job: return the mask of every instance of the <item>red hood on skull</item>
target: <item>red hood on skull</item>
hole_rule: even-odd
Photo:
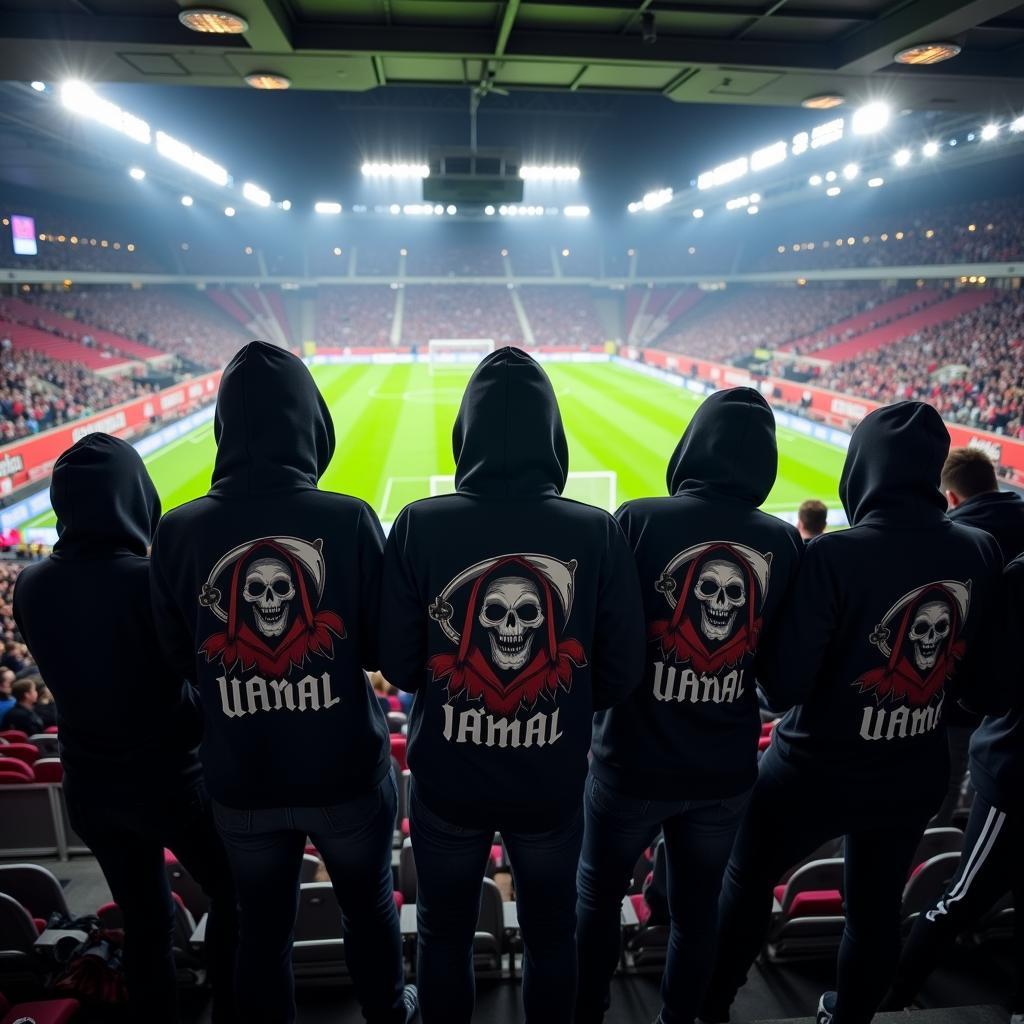
[[[523,707],[532,707],[542,693],[553,697],[559,687],[568,692],[571,684],[572,666],[582,667],[586,665],[585,653],[581,644],[575,639],[558,640],[555,621],[555,601],[551,584],[547,577],[526,559],[512,556],[498,562],[474,581],[467,605],[457,653],[435,655],[427,661],[434,681],[446,679],[450,698],[463,692],[471,700],[481,700],[490,713],[512,717]],[[474,642],[473,633],[481,598],[490,582],[511,569],[521,572],[537,584],[542,599],[545,621],[540,631],[542,642],[531,660],[509,681],[503,682],[486,653]]]
[[[729,544],[713,544],[688,563],[683,585],[679,591],[675,608],[671,619],[653,621],[649,627],[649,640],[659,642],[664,655],[674,654],[677,661],[689,663],[694,672],[701,674],[714,674],[724,667],[731,667],[756,650],[763,622],[758,612],[762,598],[753,569],[745,558]],[[685,615],[686,606],[699,569],[710,560],[726,556],[744,575],[748,597],[746,608],[746,619],[726,641],[712,651],[691,619]]]
[[[299,669],[310,656],[333,657],[333,636],[344,638],[345,630],[342,618],[333,611],[317,611],[311,597],[306,573],[300,560],[283,546],[269,539],[256,541],[234,564],[231,576],[226,632],[212,634],[202,645],[200,651],[210,661],[219,656],[227,672],[237,667],[244,671],[255,668],[267,678],[280,678],[291,667]],[[255,632],[241,614],[245,606],[241,595],[247,568],[259,558],[274,557],[287,564],[295,581],[294,618],[284,634],[271,646],[267,639]]]
[[[879,703],[888,698],[894,701],[904,701],[913,706],[925,706],[943,688],[945,683],[953,674],[966,649],[966,645],[958,637],[962,626],[959,602],[951,591],[941,584],[934,584],[927,587],[903,608],[898,629],[885,667],[868,671],[856,681],[862,691],[873,691]],[[925,603],[941,601],[950,607],[950,630],[933,667],[923,675],[914,663],[908,635],[919,610]]]

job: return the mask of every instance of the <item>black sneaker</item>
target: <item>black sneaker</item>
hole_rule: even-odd
[[[824,992],[820,998],[816,1018],[816,1024],[832,1024],[837,998],[836,992]]]
[[[418,991],[416,986],[412,984],[408,984],[404,986],[403,995],[403,1001],[406,1013],[406,1024],[410,1024],[418,1015]]]

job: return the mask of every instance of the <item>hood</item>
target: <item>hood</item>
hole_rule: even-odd
[[[502,346],[480,362],[467,385],[453,431],[453,451],[456,463],[456,490],[461,493],[516,497],[562,493],[568,473],[568,449],[557,400],[548,375],[534,359],[520,349]]]
[[[994,527],[1003,526],[1009,528],[1024,529],[1024,501],[1019,494],[1013,491],[992,491],[979,494],[964,500],[958,507],[949,509],[948,515],[951,519],[985,528],[984,524],[989,523]]]
[[[297,487],[315,487],[334,453],[335,441],[332,417],[307,367],[297,356],[278,346],[255,340],[239,350],[226,367],[219,388],[214,429],[217,446],[211,493],[254,493],[286,490]]]
[[[50,490],[51,504],[56,514],[59,537],[53,552],[58,557],[87,557],[116,550],[124,550],[142,556],[146,555],[160,517],[161,503],[141,457],[131,445],[121,439],[102,433],[93,433],[80,440],[59,457],[53,469]]]
[[[774,416],[768,403],[758,390],[747,387],[737,387],[715,392],[704,400],[688,425],[669,462],[666,477],[669,493],[709,491],[719,495],[727,495],[760,506],[766,499],[776,480],[778,458]]]
[[[942,516],[947,504],[939,488],[941,472],[950,447],[950,436],[937,410],[923,402],[905,401],[882,407],[869,414],[855,430],[852,436],[840,482],[839,493],[850,524],[855,526],[874,512],[887,519],[898,518],[920,520],[922,516]]]

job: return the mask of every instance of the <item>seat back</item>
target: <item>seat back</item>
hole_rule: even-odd
[[[842,852],[843,837],[838,837],[827,841],[820,846],[811,854],[783,873],[779,880],[779,884],[785,884],[799,868],[808,863],[819,860],[841,858]]]
[[[417,877],[411,839],[406,838],[403,842],[399,858],[398,875],[399,888],[405,904],[415,904],[417,896]]]
[[[393,711],[387,714],[388,729],[390,734],[400,734],[402,730],[407,724],[407,717],[404,712],[397,711]]]
[[[322,863],[319,857],[308,854],[304,854],[300,871],[300,883],[309,883],[317,881],[317,876],[320,870]]]
[[[300,885],[298,910],[295,924],[294,937],[295,941],[315,941],[336,940],[342,938],[342,914],[332,885],[328,882],[309,882]]]
[[[44,757],[37,761],[33,767],[33,773],[34,781],[41,783],[61,783],[63,779],[63,765],[58,757]]]
[[[399,769],[404,771],[407,767],[406,755],[407,749],[407,740],[405,736],[392,733],[390,734],[391,754],[394,760],[398,763]]]
[[[38,760],[40,753],[38,749],[33,745],[27,742],[16,742],[12,741],[5,746],[3,752],[5,758],[11,758],[20,760],[31,766]]]
[[[964,844],[964,833],[959,828],[951,827],[928,828],[924,833],[918,845],[912,864],[912,868],[916,868],[932,858],[940,854],[953,852],[958,853],[962,852]]]
[[[34,775],[32,766],[20,759],[0,756],[0,772],[17,775],[28,781],[34,781]]]
[[[10,896],[0,893],[0,953],[12,952],[31,953],[38,934],[36,926],[29,912],[16,900]]]
[[[13,729],[0,730],[0,737],[9,743],[25,743],[28,739],[28,734],[21,730]]]
[[[58,736],[45,733],[38,733],[28,737],[28,742],[35,746],[39,751],[41,757],[48,758],[52,757],[55,758],[59,756],[59,745]]]
[[[0,857],[19,858],[57,855],[61,853],[61,844],[58,834],[58,821],[54,804],[57,787],[35,783],[14,774],[15,785],[0,785]]]
[[[56,877],[46,868],[39,865],[24,863],[0,865],[0,892],[12,897],[35,917],[47,920],[54,912],[70,916],[63,889]]]
[[[504,917],[502,896],[499,887],[491,878],[484,878],[481,893],[480,909],[476,929],[477,933],[483,933],[494,937],[500,956],[504,950]]]
[[[811,861],[798,868],[787,882],[781,901],[783,916],[788,915],[792,909],[794,901],[803,893],[814,892],[818,893],[832,891],[842,892],[843,882],[844,860],[837,858]]]

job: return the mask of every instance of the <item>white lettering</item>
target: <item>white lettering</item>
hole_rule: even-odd
[[[743,685],[744,669],[735,669],[726,674],[721,681],[717,676],[704,674],[699,677],[689,668],[679,668],[657,661],[654,666],[653,694],[656,700],[664,702],[717,703],[733,703],[741,699],[746,692]]]
[[[562,738],[563,734],[559,727],[559,708],[550,715],[538,712],[525,721],[497,717],[477,708],[468,709],[458,712],[449,704],[443,704],[442,708],[443,716],[442,734],[448,742],[469,743],[479,746],[513,749],[549,746]]]
[[[286,679],[276,680],[266,680],[258,676],[253,676],[244,681],[234,678],[218,677],[218,683],[223,713],[229,717],[238,717],[263,711],[286,711],[326,710],[342,702],[342,698],[332,695],[330,674],[324,673],[318,678],[308,675],[295,684]]]

